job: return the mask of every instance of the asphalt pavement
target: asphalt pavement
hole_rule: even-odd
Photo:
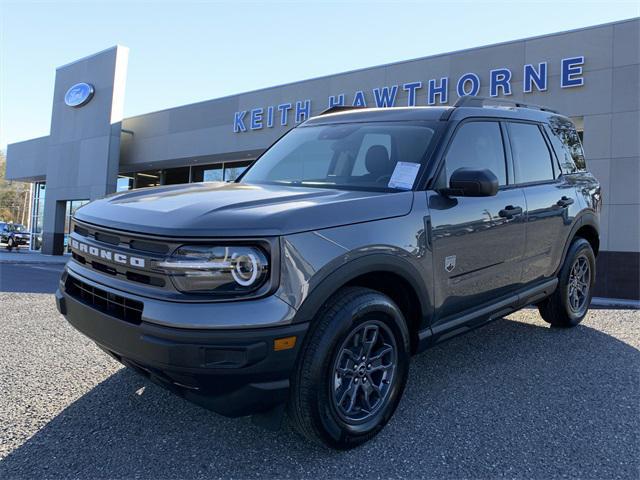
[[[521,311],[414,357],[406,393],[392,421],[372,442],[350,452],[334,452],[305,442],[287,427],[275,433],[253,425],[248,418],[227,419],[190,404],[125,369],[69,326],[55,310],[53,296],[44,294],[0,293],[0,393],[0,478],[341,478],[638,478],[640,473],[640,311],[594,310],[580,327],[570,330],[550,329],[532,309]]]
[[[43,263],[18,263],[0,262],[0,292],[18,292],[41,293],[54,293],[57,287],[64,266],[63,264]]]

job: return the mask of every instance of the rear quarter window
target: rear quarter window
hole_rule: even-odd
[[[517,183],[529,183],[553,180],[554,174],[551,154],[544,139],[542,132],[537,124],[508,122],[508,125],[510,142],[513,156],[515,171],[515,178]]]
[[[584,171],[586,171],[586,163],[582,143],[574,125],[570,120],[559,116],[552,116],[545,127],[559,162],[560,169],[563,174],[569,174]]]

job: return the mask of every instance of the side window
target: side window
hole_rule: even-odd
[[[571,121],[563,117],[558,116],[554,116],[549,119],[549,123],[547,129],[555,151],[558,157],[562,173],[568,174],[586,170],[586,164],[583,150],[579,135],[575,127]]]
[[[515,179],[517,183],[524,183],[550,180],[554,179],[554,175],[551,155],[540,129],[537,124],[517,123],[509,123],[509,136],[513,155],[515,175]]]
[[[500,185],[506,185],[507,181],[505,154],[499,122],[489,121],[472,121],[464,124],[458,129],[446,155],[446,181],[448,186],[451,174],[456,170],[463,167],[474,168],[485,168],[491,170],[497,177]]]

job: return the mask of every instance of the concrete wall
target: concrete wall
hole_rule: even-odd
[[[639,20],[625,22],[474,49],[397,63],[329,76],[198,103],[125,119],[123,128],[134,132],[134,138],[122,152],[121,164],[136,165],[169,159],[238,152],[263,148],[295,124],[290,121],[288,127],[276,127],[234,134],[232,128],[233,112],[304,99],[311,99],[312,113],[316,114],[327,108],[327,96],[344,93],[348,104],[353,100],[355,90],[364,90],[369,106],[374,104],[372,89],[395,85],[399,86],[396,106],[407,105],[407,93],[401,89],[404,83],[418,80],[424,83],[431,78],[449,77],[449,103],[456,101],[455,80],[462,74],[475,71],[480,77],[482,85],[480,95],[488,96],[489,70],[498,67],[509,67],[513,73],[512,83],[513,93],[509,98],[547,105],[570,115],[591,115],[611,113],[614,100],[621,105],[627,105],[629,94],[639,85],[624,75],[637,72],[637,44],[633,60],[633,36],[637,34]],[[585,86],[577,88],[560,89],[560,59],[575,55],[583,55],[587,58],[584,66]],[[547,92],[522,93],[522,66],[527,63],[536,64],[547,60],[549,71],[549,87]],[[614,54],[630,68],[617,72],[615,97],[612,73]],[[418,91],[418,105],[425,105],[426,85]],[[618,32],[614,45],[614,31]]]
[[[49,136],[38,138],[8,145],[7,152],[7,157],[6,178],[11,179],[32,182],[45,180],[47,164],[49,141]]]
[[[62,254],[66,201],[98,198],[116,190],[119,160],[122,113],[128,50],[122,47],[115,47],[57,69],[54,92],[51,127],[46,165],[46,177],[47,187],[43,231],[43,253]],[[64,99],[69,88],[78,82],[87,82],[94,86],[95,94],[86,105],[76,108],[68,106]]]
[[[607,69],[602,72],[602,94],[611,96],[610,104],[597,108],[589,107],[584,116],[584,126],[585,132],[584,145],[589,167],[602,183],[604,195],[604,206],[602,218],[603,250],[626,252],[640,252],[640,113],[639,109],[640,65],[639,46],[640,42],[639,21],[618,23],[608,29],[607,43],[603,47],[611,46],[606,62]]]

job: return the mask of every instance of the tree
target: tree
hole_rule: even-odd
[[[25,224],[28,222],[29,208],[29,183],[15,182],[6,180],[6,156],[4,152],[0,150],[0,220],[10,222]]]

